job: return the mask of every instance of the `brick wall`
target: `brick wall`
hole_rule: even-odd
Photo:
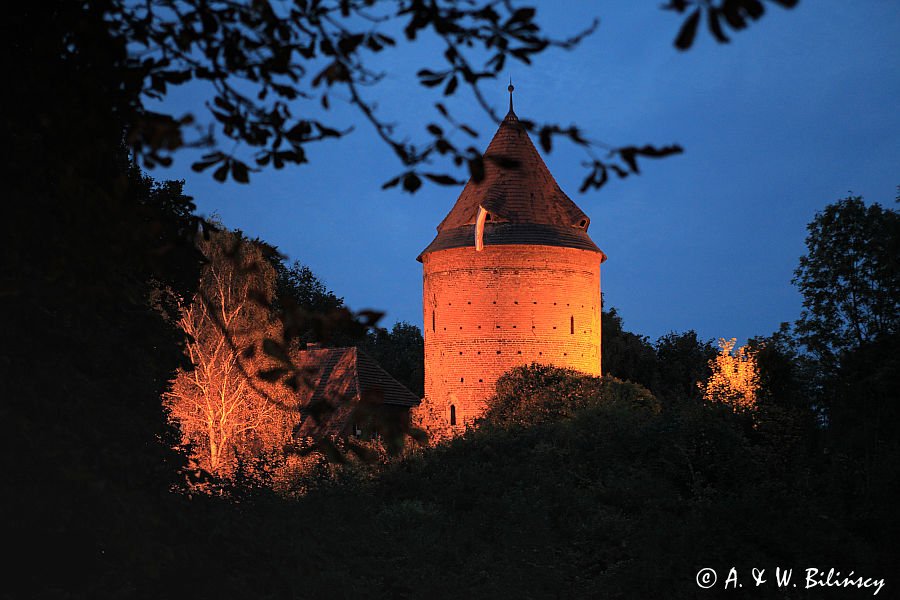
[[[476,252],[473,246],[432,252],[423,256],[424,278],[425,395],[430,415],[442,415],[449,426],[451,406],[455,407],[458,431],[481,414],[499,376],[515,366],[536,362],[571,368],[595,375],[600,374],[600,254],[592,251],[560,247],[517,245],[495,245]]]

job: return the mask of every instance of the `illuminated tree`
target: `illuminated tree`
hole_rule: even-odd
[[[180,326],[188,337],[186,351],[193,368],[180,370],[165,398],[165,404],[181,427],[184,443],[191,446],[200,465],[215,473],[228,472],[230,459],[240,455],[256,454],[284,442],[290,435],[290,415],[266,394],[258,393],[259,382],[247,378],[264,366],[268,358],[253,351],[267,336],[273,335],[275,326],[266,307],[273,294],[275,274],[259,245],[242,238],[239,233],[219,232],[199,245],[209,261],[203,270],[199,290],[190,303],[183,306]]]
[[[735,337],[728,340],[720,338],[718,343],[721,352],[709,363],[712,372],[705,384],[698,384],[703,391],[703,396],[706,401],[730,405],[735,412],[755,409],[757,401],[757,393],[760,387],[759,372],[755,354],[745,346],[740,347],[732,354],[736,341]]]

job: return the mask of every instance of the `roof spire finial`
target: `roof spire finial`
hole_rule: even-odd
[[[509,81],[508,90],[510,96],[509,101],[509,112],[512,113],[513,111],[513,93],[514,89],[515,89],[513,85],[510,77]]]

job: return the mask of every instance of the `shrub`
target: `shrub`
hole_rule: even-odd
[[[511,426],[527,427],[571,418],[578,411],[594,406],[611,403],[631,404],[655,411],[659,411],[659,404],[651,393],[642,386],[607,376],[602,378],[584,374],[574,370],[533,363],[526,366],[517,367],[502,376],[497,382],[495,395],[489,400],[487,410],[478,425]]]

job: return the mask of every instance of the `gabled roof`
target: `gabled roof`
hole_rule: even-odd
[[[298,352],[294,360],[295,364],[306,373],[311,387],[303,387],[300,391],[300,411],[303,418],[297,432],[301,436],[314,435],[342,435],[347,428],[355,410],[361,402],[401,408],[410,408],[420,404],[420,399],[380,367],[376,361],[358,347],[314,349]]]
[[[479,182],[469,180],[450,212],[437,227],[438,236],[421,254],[443,249],[474,245],[474,231],[471,236],[466,229],[474,226],[480,207],[491,216],[485,227],[485,244],[532,244],[573,247],[601,252],[587,234],[590,219],[559,187],[511,106],[510,111],[500,124],[484,155],[485,177]],[[491,231],[505,225],[503,233]]]

